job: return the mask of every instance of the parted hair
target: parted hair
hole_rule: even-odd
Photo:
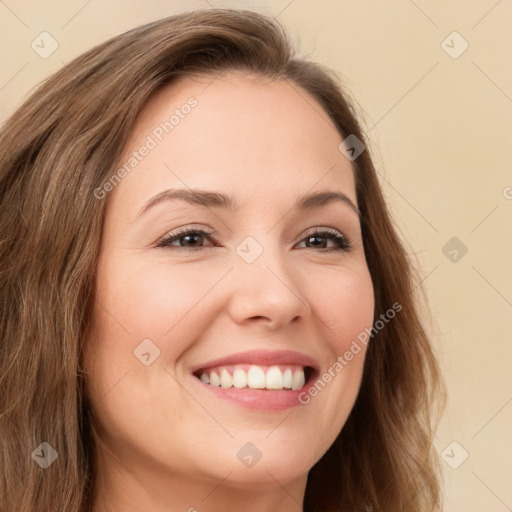
[[[98,200],[93,193],[111,179],[141,111],[157,90],[185,76],[215,76],[224,71],[239,71],[271,80],[286,80],[312,95],[326,112],[343,138],[353,135],[370,147],[354,105],[336,72],[297,54],[283,26],[267,15],[239,9],[203,9],[176,15],[135,28],[111,39],[80,55],[41,84],[3,124],[0,134],[0,508],[4,512],[91,512],[97,469],[91,423],[93,410],[85,392],[83,345],[87,337],[95,294],[95,274],[107,199]],[[420,286],[419,271],[387,207],[368,149],[352,162],[366,258],[374,288],[376,320],[397,302],[402,308],[368,343],[360,391],[347,421],[332,446],[309,471],[304,506],[316,512],[425,512],[442,508],[439,460],[433,445],[433,432],[444,403],[444,387],[427,325],[430,317]],[[45,470],[33,460],[33,452],[45,441],[58,453],[58,459]]]

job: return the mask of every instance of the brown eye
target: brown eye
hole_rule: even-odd
[[[211,240],[212,234],[200,229],[187,229],[170,235],[166,237],[157,244],[157,247],[166,247],[174,249],[183,249],[193,251],[206,247],[204,243],[205,239]],[[177,242],[183,241],[183,243],[174,244]]]
[[[160,241],[156,247],[163,247],[173,249],[180,249],[190,251],[196,251],[205,248],[212,248],[214,244],[206,245],[204,240],[214,241],[213,237],[213,233],[205,231],[201,229],[186,229],[169,235]],[[320,249],[324,252],[337,251],[341,250],[348,251],[351,247],[348,239],[336,230],[325,229],[315,231],[303,239],[308,249]],[[335,247],[328,247],[329,239],[335,243]]]
[[[316,231],[308,235],[303,241],[306,241],[306,244],[311,244],[313,245],[306,248],[312,248],[327,249],[328,251],[335,250],[333,251],[341,250],[348,251],[351,247],[350,243],[346,237],[337,231],[335,230],[325,229],[327,230],[322,230]],[[334,241],[337,247],[331,248],[327,248],[327,241],[321,241],[323,240],[329,240]]]

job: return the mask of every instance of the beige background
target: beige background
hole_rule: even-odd
[[[274,2],[146,1],[52,0],[38,3],[19,0],[0,1],[2,64],[0,79],[1,121],[8,117],[38,82],[91,46],[130,28],[187,9],[215,6],[250,7],[273,15],[285,24],[303,52],[340,72],[363,110],[364,123],[372,138],[372,151],[381,177],[382,185],[402,232],[422,265],[422,273],[438,327],[435,340],[450,391],[447,411],[437,433],[436,444],[444,453],[446,511],[483,512],[512,510],[511,462],[512,448],[509,436],[512,424],[512,380],[511,376],[512,286],[511,280],[512,226],[512,96],[511,37],[512,5],[510,0],[449,1],[404,0],[348,2],[344,1],[278,0]],[[48,59],[42,59],[30,45],[45,30],[58,42],[58,48]],[[464,256],[455,246],[444,250],[453,261],[441,250],[453,236],[469,249]],[[464,40],[470,45],[458,58],[450,57],[463,48]],[[470,456],[460,465],[466,451]]]

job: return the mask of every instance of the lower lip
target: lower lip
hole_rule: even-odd
[[[193,375],[193,379],[203,388],[218,397],[227,401],[235,403],[245,408],[262,411],[280,411],[303,405],[299,400],[299,396],[308,388],[305,384],[303,388],[296,390],[266,390],[246,388],[224,388],[210,385],[204,383]]]

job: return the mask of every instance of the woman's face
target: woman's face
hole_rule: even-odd
[[[225,74],[215,79],[184,79],[161,90],[145,108],[119,166],[126,166],[112,181],[99,258],[92,336],[86,347],[89,394],[105,451],[104,471],[112,483],[119,474],[143,483],[147,489],[170,488],[179,481],[182,494],[198,482],[234,488],[304,486],[308,471],[330,447],[347,420],[360,386],[366,347],[360,343],[358,353],[351,348],[358,335],[372,325],[374,310],[373,288],[365,258],[357,209],[354,175],[351,162],[337,149],[342,139],[325,112],[308,93],[288,81],[259,82],[240,75]],[[342,194],[328,201],[304,200],[305,196],[328,191]],[[317,392],[305,393],[320,379]],[[209,195],[197,200],[197,194],[208,191]],[[126,494],[137,493],[128,484]],[[173,199],[167,191],[179,191]]]

